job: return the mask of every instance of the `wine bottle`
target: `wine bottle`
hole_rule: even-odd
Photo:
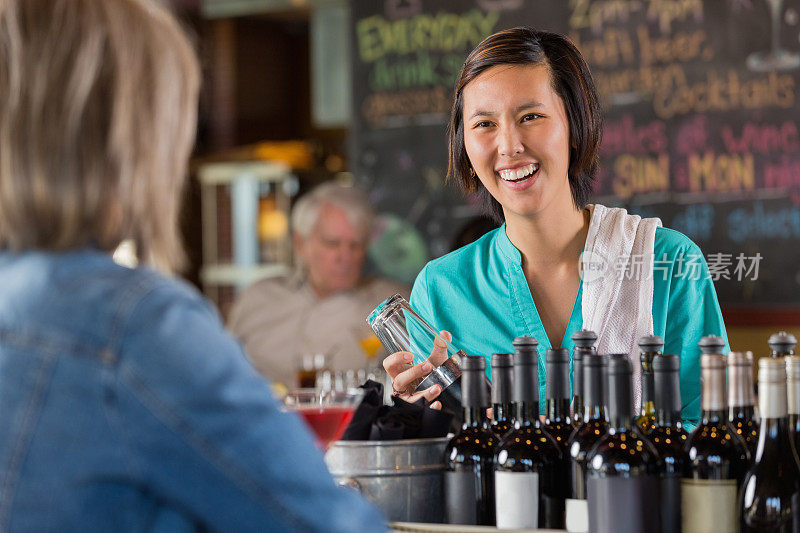
[[[761,358],[759,362],[759,408],[761,416],[758,444],[754,462],[745,476],[741,500],[742,519],[744,523],[743,533],[790,533],[800,531],[800,468],[794,446],[789,435],[785,362],[780,358]]]
[[[728,381],[728,419],[734,429],[746,442],[751,455],[755,453],[755,448],[758,441],[758,422],[755,415],[755,399],[753,387],[753,353],[749,352],[730,352],[727,357]]]
[[[641,401],[639,413],[636,419],[636,423],[645,435],[652,430],[655,425],[654,386],[654,377],[652,363],[654,356],[660,354],[664,344],[663,338],[657,336],[646,336],[639,339],[641,374]]]
[[[571,475],[571,496],[566,503],[566,530],[572,533],[588,532],[588,509],[586,497],[586,457],[597,442],[607,431],[608,425],[606,420],[603,396],[603,368],[605,364],[605,358],[596,354],[596,349],[592,345],[591,352],[583,353],[583,396],[585,405],[584,410],[583,422],[571,435],[568,448],[571,461],[570,467]]]
[[[597,336],[595,332],[587,330],[581,330],[574,333],[571,338],[574,344],[573,357],[573,390],[572,413],[573,424],[577,427],[581,425],[584,419],[583,378],[584,380],[583,363],[583,359],[586,354],[596,353],[595,345],[597,340]]]
[[[740,523],[737,502],[737,491],[740,489],[749,465],[750,455],[745,443],[730,425],[727,415],[725,377],[725,360],[722,354],[703,353],[701,357],[702,391],[702,405],[701,422],[687,439],[685,449],[688,459],[685,465],[681,482],[682,533],[706,533],[710,531],[721,533],[738,532]]]
[[[680,367],[680,357],[676,355],[656,354],[652,362],[654,374],[654,398],[656,417],[656,424],[648,436],[659,454],[661,483],[661,521],[663,533],[679,533],[681,529],[681,478],[686,459],[684,448],[688,435],[683,427],[681,418]]]
[[[589,531],[600,533],[645,533],[658,532],[660,527],[658,497],[659,482],[658,473],[658,456],[654,447],[640,432],[634,421],[632,403],[632,367],[627,354],[613,354],[608,357],[607,376],[607,403],[608,429],[589,454],[587,460],[587,497],[589,512]]]
[[[794,443],[796,451],[800,457],[800,356],[789,356],[785,358],[786,363],[787,381],[787,392],[790,434]]]
[[[561,348],[547,349],[546,356],[546,408],[545,429],[556,441],[561,447],[563,453],[567,453],[568,440],[574,430],[570,415],[570,391],[569,368],[570,355],[568,350]]]
[[[795,336],[784,331],[781,331],[770,336],[768,341],[771,351],[770,357],[775,358],[781,358],[794,355],[794,349],[797,343]]]
[[[511,399],[513,386],[513,354],[507,353],[493,354],[491,358],[492,378],[491,398],[493,411],[492,416],[491,429],[499,441],[513,428],[513,419]]]
[[[496,453],[495,482],[497,527],[502,528],[544,528],[561,529],[564,524],[564,501],[562,497],[563,473],[559,471],[562,461],[562,453],[557,443],[543,430],[539,417],[539,393],[537,341],[534,337],[524,336],[514,339],[513,392],[512,396],[516,412],[514,426],[499,446]]]
[[[481,356],[465,356],[461,361],[462,402],[464,419],[461,430],[448,443],[445,449],[445,509],[448,522],[452,524],[481,525],[495,525],[494,476],[494,458],[497,439],[490,429],[486,414],[490,402],[485,378],[486,360]]]

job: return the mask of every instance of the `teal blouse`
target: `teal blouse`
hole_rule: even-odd
[[[504,225],[474,242],[428,263],[416,278],[411,297],[411,305],[438,330],[446,330],[452,333],[454,345],[472,355],[482,355],[487,358],[487,374],[491,377],[489,359],[493,353],[511,352],[513,338],[523,335],[533,335],[539,342],[539,367],[540,405],[544,405],[545,383],[544,354],[551,345],[538,313],[522,269],[521,254],[509,240]],[[715,290],[704,258],[698,246],[683,234],[674,230],[658,227],[655,234],[653,276],[654,281],[653,314],[654,333],[665,340],[664,353],[681,354],[681,372],[682,418],[690,430],[698,423],[701,409],[701,389],[698,342],[702,336],[711,334],[721,336],[727,342],[727,335]],[[572,334],[582,328],[582,286],[578,292],[561,346],[573,351]]]

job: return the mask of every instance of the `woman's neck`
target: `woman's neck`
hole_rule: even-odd
[[[577,266],[577,262],[584,247],[589,228],[590,214],[587,210],[577,210],[570,199],[569,209],[558,208],[554,205],[549,206],[546,211],[525,217],[506,213],[506,231],[510,241],[521,253],[524,267],[533,271],[557,267],[561,265]]]

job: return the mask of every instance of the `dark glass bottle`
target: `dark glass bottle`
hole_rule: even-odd
[[[681,529],[681,478],[687,458],[684,449],[688,434],[683,427],[681,419],[680,368],[680,357],[676,355],[658,354],[653,358],[654,384],[654,396],[656,416],[656,425],[648,436],[659,454],[661,482],[661,521],[663,533],[679,533]]]
[[[494,477],[494,461],[497,439],[490,429],[486,413],[489,406],[489,394],[485,378],[486,361],[482,356],[465,356],[461,361],[462,401],[464,420],[461,431],[450,440],[445,449],[445,509],[448,522],[452,524],[483,525],[495,525]]]
[[[658,336],[646,336],[639,339],[640,355],[640,361],[641,395],[640,406],[636,422],[639,428],[644,434],[648,434],[655,426],[654,385],[654,376],[652,363],[654,356],[661,354],[664,343],[663,339]]]
[[[607,432],[608,424],[606,420],[603,396],[603,368],[605,364],[605,358],[597,354],[593,346],[592,352],[583,354],[583,396],[585,405],[584,410],[583,422],[571,435],[568,448],[571,461],[570,467],[571,475],[571,496],[566,503],[566,527],[569,532],[588,532],[588,507],[586,497],[586,457],[597,442]]]
[[[781,358],[789,356],[794,356],[794,350],[797,343],[795,336],[784,331],[781,331],[770,336],[768,341],[771,351],[770,357],[775,358]]]
[[[559,469],[562,463],[562,454],[558,445],[549,434],[542,429],[539,417],[539,393],[537,340],[531,336],[517,337],[514,342],[514,387],[512,396],[516,410],[514,427],[499,446],[496,453],[495,482],[497,526],[503,528],[543,528],[562,529],[564,525],[563,473]]]
[[[613,354],[608,357],[607,376],[607,413],[609,425],[607,432],[601,437],[587,457],[587,495],[590,530],[595,533],[650,533],[659,531],[658,474],[658,456],[654,447],[640,432],[634,421],[632,403],[632,367],[627,354]]]
[[[789,426],[790,434],[794,443],[796,452],[800,457],[800,356],[789,356],[785,358],[786,363],[788,408],[789,418]]]
[[[791,533],[800,531],[800,468],[797,455],[789,434],[786,386],[786,367],[783,358],[761,358],[759,362],[759,407],[761,418],[758,444],[754,462],[746,474],[740,500],[744,533]]]
[[[753,353],[749,352],[731,352],[727,355],[728,385],[728,419],[734,429],[746,442],[751,455],[755,453],[756,445],[758,441],[758,422],[755,412],[755,399],[753,385]]]
[[[581,425],[584,420],[584,413],[583,380],[584,379],[583,362],[584,357],[588,354],[596,354],[596,350],[595,345],[597,341],[597,336],[595,332],[587,330],[575,331],[571,338],[574,344],[573,357],[573,385],[572,418],[576,428]]]
[[[546,397],[545,429],[556,441],[562,447],[562,452],[566,453],[569,438],[574,430],[570,414],[570,390],[569,367],[570,354],[568,350],[561,348],[547,350],[545,359],[546,365]]]
[[[684,467],[681,485],[682,517],[682,533],[706,533],[710,531],[722,533],[738,532],[740,524],[737,502],[737,492],[741,487],[749,465],[750,455],[745,443],[730,425],[727,415],[725,377],[725,357],[720,354],[703,353],[701,357],[702,391],[702,407],[701,422],[687,439],[685,449],[688,459]]]
[[[491,397],[493,410],[492,415],[491,429],[500,441],[513,427],[512,397],[513,383],[513,354],[505,353],[501,354],[493,354],[491,359],[492,375],[492,382]]]

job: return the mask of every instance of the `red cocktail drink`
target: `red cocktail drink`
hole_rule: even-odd
[[[330,443],[337,440],[341,437],[352,418],[355,410],[355,406],[351,407],[304,407],[296,409],[316,435],[317,439],[317,444],[323,449],[327,449]]]
[[[321,391],[314,389],[299,389],[288,393],[284,400],[285,409],[297,412],[315,434],[317,444],[324,452],[332,441],[339,440],[352,419],[354,413],[364,394],[364,389],[349,389],[345,391]]]

